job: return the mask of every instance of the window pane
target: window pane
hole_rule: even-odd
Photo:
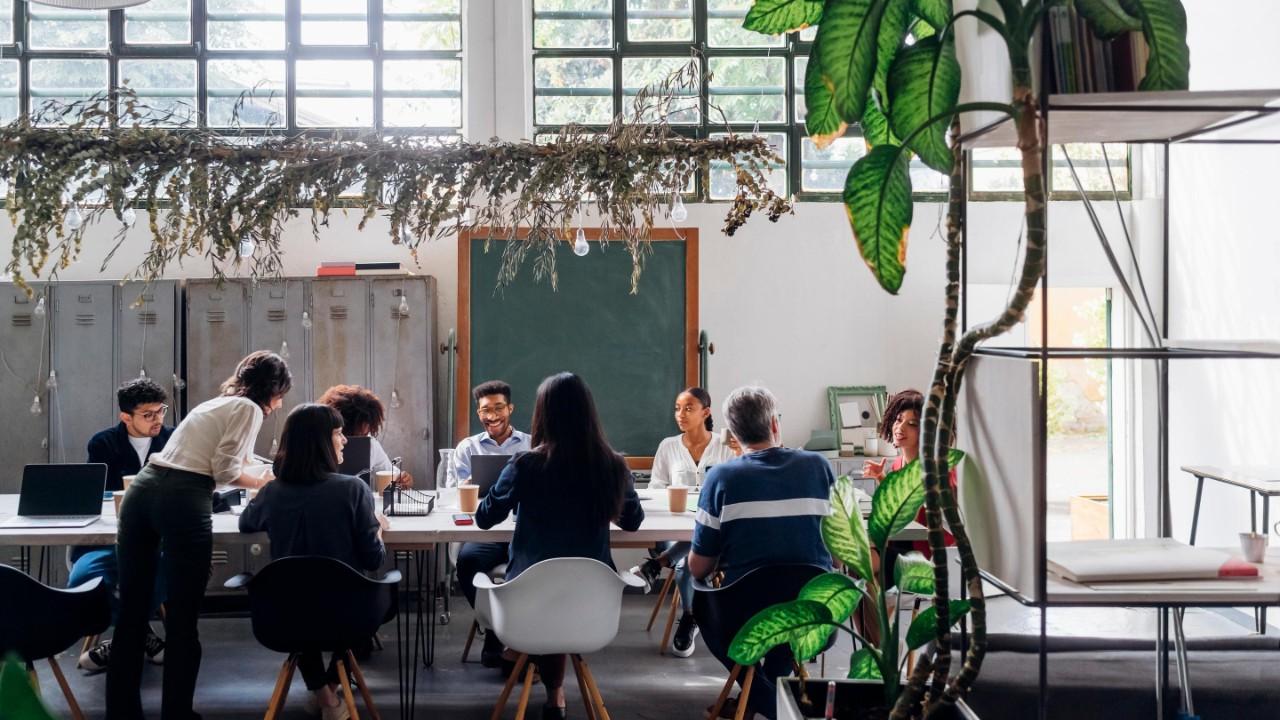
[[[713,57],[709,61],[711,76],[709,88],[709,102],[719,108],[728,122],[750,122],[781,123],[786,121],[785,75],[786,71],[786,61],[785,57],[771,58],[766,57],[736,58]],[[718,122],[722,120],[719,113],[709,109],[709,122]]]
[[[771,46],[780,47],[786,45],[784,36],[769,36],[742,28],[742,23],[752,4],[751,0],[707,0],[707,35],[709,45],[713,47],[757,47]]]
[[[975,148],[972,152],[971,190],[975,192],[1014,192],[1021,193],[1023,184],[1020,152],[1015,148]]]
[[[0,123],[6,123],[18,118],[20,105],[19,100],[20,81],[19,64],[17,60],[2,60],[0,64]]]
[[[808,61],[808,57],[796,56],[793,62],[793,85],[795,90],[794,103],[794,120],[797,125],[803,125],[805,120],[806,112],[804,93],[804,79]]]
[[[368,43],[367,20],[367,9],[365,3],[348,0],[301,0],[301,42],[307,45],[363,45]]]
[[[213,50],[281,50],[285,48],[285,0],[207,0],[207,30],[209,47]]]
[[[389,126],[460,127],[462,123],[461,92],[461,60],[391,60],[383,62],[383,87],[384,91],[383,124]]]
[[[909,166],[909,172],[913,193],[937,193],[946,192],[949,186],[949,177],[928,167],[917,157],[913,157]]]
[[[13,42],[13,30],[14,0],[0,0],[0,43],[8,44]]]
[[[461,50],[461,29],[460,0],[384,0],[383,44],[388,50]]]
[[[810,138],[806,137],[801,140],[802,165],[801,170],[801,190],[808,192],[842,192],[847,174],[854,162],[866,153],[865,142],[859,137],[849,137],[839,138],[820,151]]]
[[[813,42],[816,38],[818,26],[814,25],[806,28],[799,33],[799,40],[803,42]]]
[[[215,127],[226,127],[237,123],[241,126],[283,126],[285,122],[285,60],[234,59],[210,59],[207,64],[207,78],[208,96],[207,107],[208,125]]]
[[[30,44],[33,49],[106,49],[108,37],[107,11],[68,10],[31,3],[28,3]]]
[[[1103,146],[1098,143],[1067,144],[1065,156],[1060,145],[1053,146],[1053,172],[1051,180],[1051,189],[1058,192],[1078,192],[1068,162],[1069,156],[1085,192],[1112,193],[1112,177],[1117,192],[1129,192],[1127,145],[1106,143],[1106,157],[1104,161]],[[1107,172],[1110,165],[1110,178]]]
[[[108,61],[104,59],[32,59],[29,64],[31,103],[32,115],[49,123],[63,122],[60,118],[44,112],[46,103],[55,102],[66,104],[85,99],[106,91],[108,83]]]
[[[609,48],[613,45],[611,0],[534,0],[534,14],[533,35],[535,48]]]
[[[148,60],[120,60],[119,65],[119,77],[121,85],[126,85],[135,91],[138,103],[149,108],[149,112],[143,114],[146,119],[166,125],[176,125],[194,121],[196,106],[196,63],[192,60]]]
[[[586,124],[607,124],[613,119],[613,62],[607,58],[537,58],[534,63],[535,125],[575,123]]]
[[[655,91],[668,77],[687,68],[691,60],[683,57],[652,57],[648,58],[622,58],[623,110],[629,119],[635,116],[634,99],[641,89],[649,87]],[[700,116],[699,101],[700,83],[688,88],[675,88],[675,97],[667,109],[667,122],[674,124],[689,124],[698,123]],[[650,112],[643,120],[656,121],[656,113]]]
[[[191,13],[189,0],[150,0],[143,5],[125,10],[125,42],[132,44],[186,44],[191,42]]]
[[[693,40],[692,4],[691,0],[627,0],[627,39],[632,42],[687,42]]]
[[[780,133],[769,133],[758,135],[765,139],[777,155],[783,159],[783,164],[772,164],[764,171],[770,189],[780,195],[786,195],[786,162],[787,135]],[[710,165],[710,198],[714,200],[732,199],[736,192],[736,176],[732,165],[725,161],[713,161]],[[726,137],[726,133],[711,134],[711,138]]]
[[[353,127],[371,127],[373,120],[373,63],[368,60],[301,60],[296,63],[297,87],[296,113],[298,126]]]

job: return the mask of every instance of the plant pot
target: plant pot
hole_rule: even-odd
[[[800,681],[797,677],[778,678],[777,711],[777,720],[807,720],[824,717],[826,694],[829,680],[836,682],[836,692],[834,718],[838,720],[886,720],[890,709],[884,707],[884,692],[882,682],[870,680],[829,679],[811,678],[805,682],[804,695],[810,703],[802,705]],[[933,720],[979,720],[978,716],[961,700],[949,711],[934,715]]]

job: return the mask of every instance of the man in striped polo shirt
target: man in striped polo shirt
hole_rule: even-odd
[[[730,430],[744,449],[741,458],[714,466],[708,473],[700,495],[689,567],[695,578],[704,578],[718,571],[725,573],[721,584],[728,585],[752,570],[769,565],[801,563],[831,568],[831,557],[821,537],[821,519],[830,513],[830,491],[835,479],[827,460],[815,453],[781,447],[776,398],[763,387],[742,387],[732,392],[724,402],[723,413]],[[765,658],[762,676],[753,683],[750,701],[752,711],[774,719],[776,678],[791,673],[790,654],[773,652]],[[706,636],[707,648],[729,669],[733,664],[726,652],[733,635],[716,638]]]

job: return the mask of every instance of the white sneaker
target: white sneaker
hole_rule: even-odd
[[[344,700],[340,696],[338,705],[332,706],[325,706],[321,708],[321,716],[322,720],[349,720],[350,713]]]

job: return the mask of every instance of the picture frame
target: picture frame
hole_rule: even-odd
[[[879,385],[870,386],[828,386],[827,393],[830,427],[839,440],[841,447],[851,444],[858,447],[869,431],[871,435],[875,435],[888,402],[887,386]]]

